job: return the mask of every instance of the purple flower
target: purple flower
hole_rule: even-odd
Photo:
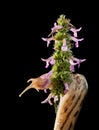
[[[66,83],[64,83],[65,89],[65,90],[69,90],[68,84]]]
[[[68,89],[69,91],[68,83],[64,83],[64,87],[65,87],[64,93],[67,93]]]
[[[52,96],[53,97],[52,93],[50,93],[47,98],[43,101],[40,103],[44,104],[42,103],[47,103],[47,101],[50,105],[54,105],[53,104],[51,101]]]
[[[75,68],[75,65],[78,65],[78,69],[80,67],[80,63],[84,62],[86,59],[82,59],[74,58],[73,56],[73,58],[69,60],[70,65],[70,69],[73,73],[75,70],[74,66]]]
[[[54,102],[55,104],[57,100],[58,102],[58,96],[56,96],[58,95],[54,96]]]
[[[42,38],[42,40],[47,42],[47,47],[48,47],[51,41],[55,39],[52,37],[48,38]]]
[[[47,78],[51,77],[52,73],[52,70],[50,71],[46,74],[46,78]]]
[[[76,48],[80,46],[79,45],[78,42],[84,40],[84,38],[78,39],[74,37],[71,36],[71,41],[72,39],[75,43]]]
[[[71,58],[69,61],[70,65],[70,69],[73,73],[75,71],[75,67],[74,66],[78,64],[76,62],[75,64]]]
[[[52,56],[47,59],[45,59],[41,58],[41,60],[46,62],[46,64],[45,68],[48,68],[49,66],[49,64],[54,65],[55,63],[55,61],[53,57]]]
[[[67,51],[66,39],[64,37],[63,42],[63,44],[61,48],[62,51]]]
[[[80,67],[80,63],[84,62],[86,59],[83,59],[73,58],[74,62],[76,62],[77,65],[78,63],[78,69]]]
[[[63,28],[63,27],[58,25],[55,23],[54,22],[54,27],[51,29],[53,34],[55,32],[58,30]]]
[[[47,98],[43,101],[40,103],[44,104],[42,103],[47,103],[47,101],[50,105],[54,105],[53,104],[51,100],[53,97],[53,100],[54,104],[57,100],[58,102],[58,96],[57,95],[55,96],[51,93],[50,93]]]
[[[47,73],[40,76],[41,80],[44,79],[45,82],[42,84],[43,89],[44,87],[44,92],[47,93],[48,86],[51,84],[51,80],[52,70]]]
[[[79,32],[82,28],[83,27],[78,28],[80,29],[72,28],[69,30],[73,32],[74,37],[77,37],[77,32]]]
[[[40,77],[44,79],[50,79],[50,78],[52,74],[52,70],[49,71],[49,72],[41,76]]]
[[[44,89],[44,92],[47,93],[47,89]]]

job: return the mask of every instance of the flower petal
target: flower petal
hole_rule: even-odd
[[[48,47],[51,41],[55,39],[52,37],[48,38],[42,38],[42,40],[47,42],[47,47]]]
[[[76,48],[80,46],[79,45],[78,42],[84,40],[84,38],[78,39],[74,37],[71,36],[71,41],[72,39],[75,43]]]
[[[42,103],[47,103],[47,101],[50,105],[54,105],[53,104],[51,101],[52,96],[53,98],[52,93],[50,93],[47,98],[43,101],[40,103],[44,104]]]
[[[62,26],[60,26],[55,23],[54,22],[54,27],[50,30],[52,30],[52,33],[56,32],[57,30],[62,29]]]
[[[63,42],[63,44],[61,48],[62,51],[67,51],[66,39],[64,37]]]
[[[74,37],[77,37],[77,32],[79,32],[82,28],[83,27],[78,28],[80,29],[72,28],[69,30],[73,32]]]

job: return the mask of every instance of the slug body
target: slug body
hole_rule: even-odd
[[[61,99],[59,104],[57,113],[55,121],[54,130],[74,130],[75,124],[80,111],[82,106],[82,103],[87,93],[88,89],[88,85],[86,80],[84,76],[80,74],[75,74],[72,82],[70,85],[70,88],[67,94],[64,95]]]

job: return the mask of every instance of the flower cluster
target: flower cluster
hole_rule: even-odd
[[[48,36],[47,38],[42,37],[44,38],[41,39],[47,43],[47,47],[49,47],[52,41],[54,41],[54,53],[49,58],[45,59],[42,58],[40,59],[46,63],[45,68],[48,68],[51,64],[52,68],[50,72],[48,72],[48,74],[50,73],[50,77],[49,77],[53,87],[51,90],[51,94],[48,97],[48,98],[41,102],[44,103],[49,102],[52,106],[51,98],[55,99],[54,100],[54,104],[56,107],[59,102],[61,96],[65,94],[69,91],[69,86],[72,80],[73,71],[74,73],[75,71],[75,66],[76,66],[80,67],[80,63],[84,62],[86,60],[84,59],[79,59],[74,56],[72,50],[73,47],[78,48],[79,46],[79,42],[85,39],[83,38],[78,39],[78,32],[83,28],[81,27],[77,29],[76,30],[75,26],[70,23],[70,20],[65,18],[65,15],[60,15],[60,16],[54,24],[54,27],[51,28],[51,32]]]

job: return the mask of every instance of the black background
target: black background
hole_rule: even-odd
[[[12,90],[10,95],[14,95],[15,99],[12,104],[7,106],[8,107],[10,106],[10,110],[7,108],[7,112],[10,113],[9,122],[10,120],[9,126],[13,128],[21,129],[34,130],[40,130],[38,129],[47,130],[53,130],[54,123],[55,117],[54,107],[47,104],[41,104],[40,102],[46,98],[48,94],[45,94],[42,90],[38,93],[36,90],[32,89],[28,91],[20,98],[18,96],[27,85],[26,81],[30,78],[37,77],[44,73],[49,71],[51,68],[45,69],[45,64],[41,61],[41,57],[46,58],[50,56],[53,52],[52,47],[54,45],[50,45],[48,49],[46,46],[46,42],[42,41],[41,37],[47,37],[54,22],[56,21],[60,14],[64,14],[71,19],[71,23],[75,25],[77,28],[82,27],[82,29],[79,33],[79,38],[84,37],[84,41],[80,42],[80,48],[74,49],[74,53],[76,57],[81,58],[86,58],[86,62],[82,63],[79,69],[76,70],[77,73],[83,74],[86,78],[88,82],[89,90],[77,121],[76,125],[75,130],[85,130],[94,128],[95,130],[98,126],[97,122],[98,112],[98,87],[97,82],[98,78],[96,77],[98,69],[97,64],[98,60],[97,51],[98,38],[97,27],[98,27],[97,3],[93,2],[87,3],[83,1],[75,2],[62,0],[60,1],[52,1],[41,1],[41,3],[37,2],[35,3],[23,2],[10,3],[13,4],[9,6],[5,14],[7,31],[9,44],[5,47],[7,48],[9,47],[6,59],[8,55],[7,69],[9,71],[6,76],[10,77],[9,81],[11,90],[15,89],[15,95]],[[11,126],[14,122],[14,127]],[[12,105],[14,102],[15,107]],[[12,96],[11,99],[14,99]]]

